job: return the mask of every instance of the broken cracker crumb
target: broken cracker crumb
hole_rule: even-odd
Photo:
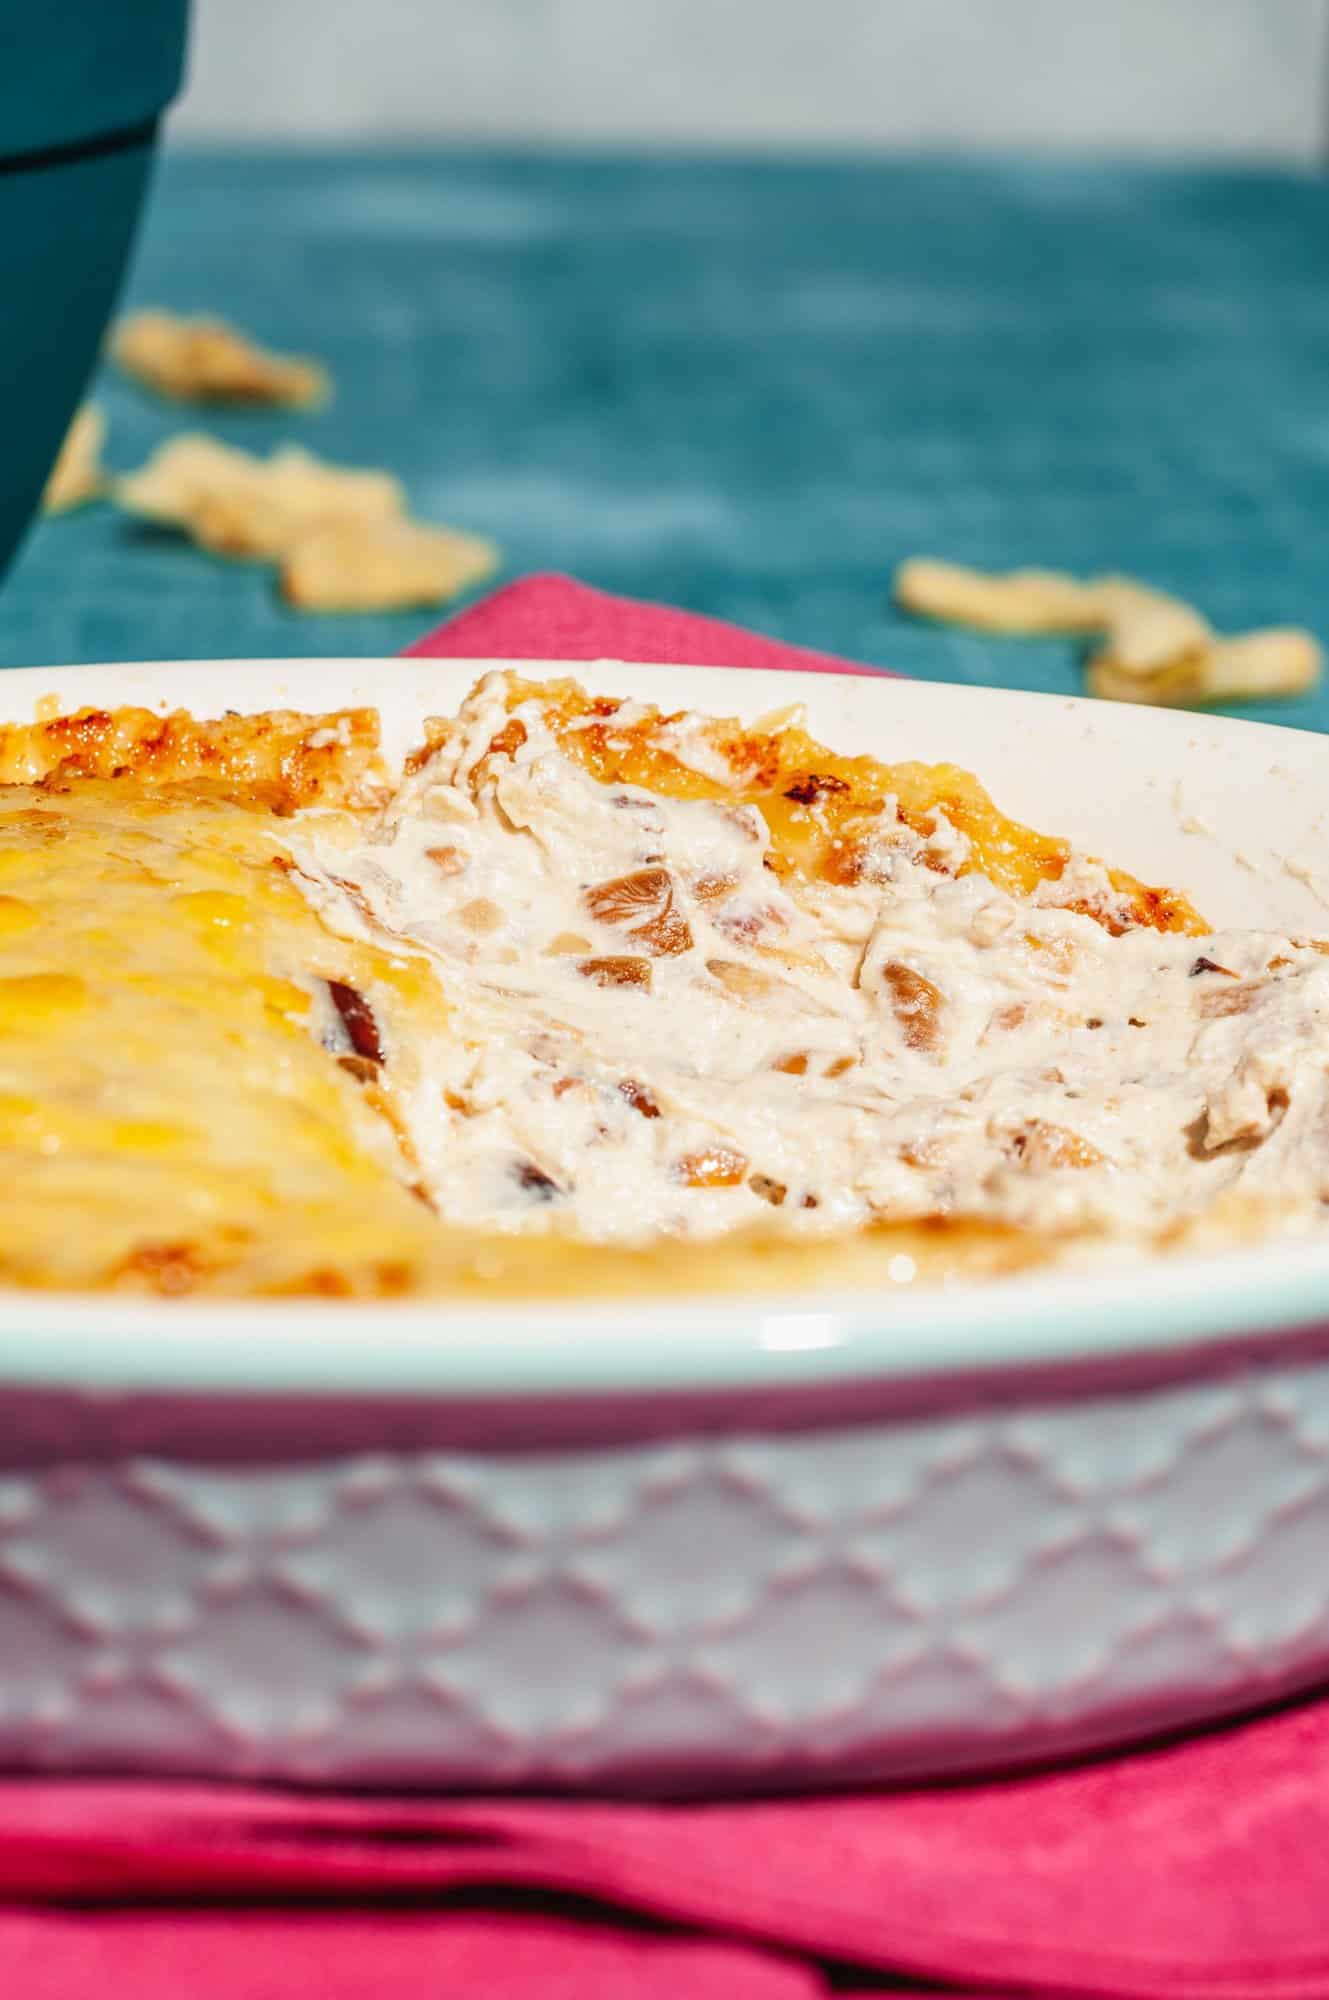
[[[282,563],[281,586],[286,599],[296,609],[319,612],[383,611],[435,605],[445,602],[490,574],[498,564],[498,550],[488,540],[449,529],[399,519],[349,520],[316,529],[289,549]]]
[[[1096,629],[1101,623],[1101,609],[1090,587],[1063,573],[1031,569],[997,575],[930,558],[914,557],[898,566],[894,586],[896,601],[907,610],[947,622],[969,624],[984,630],[1021,634]]]
[[[1216,633],[1199,612],[1182,600],[1127,577],[1105,576],[1083,581],[1056,571],[1026,570],[992,574],[926,558],[912,558],[896,571],[895,596],[904,608],[939,619],[1008,634],[1102,632],[1103,640],[1087,659],[1087,690],[1100,698],[1158,705],[1186,706],[1220,701],[1303,694],[1317,684],[1322,664],[1321,648],[1311,634],[1295,628],[1272,628],[1228,638]]]
[[[1100,622],[1106,638],[1100,657],[1124,672],[1143,678],[1177,668],[1184,661],[1204,655],[1216,642],[1216,636],[1208,622],[1188,604],[1165,593],[1124,577],[1105,577],[1090,586],[1100,608]]]
[[[201,403],[240,403],[306,409],[324,403],[330,392],[330,379],[324,367],[308,357],[288,356],[265,349],[240,330],[214,316],[183,317],[161,310],[143,310],[122,318],[114,333],[110,352],[121,370],[139,383],[172,400]]]
[[[406,499],[400,482],[385,472],[332,466],[296,446],[284,447],[265,460],[202,434],[185,433],[167,440],[137,472],[120,480],[114,489],[116,501],[130,512],[182,530],[201,546],[223,555],[278,560],[316,529],[344,522],[401,518]]]
[[[1203,653],[1192,655],[1144,679],[1102,656],[1088,664],[1089,691],[1102,698],[1170,705],[1293,696],[1313,689],[1319,678],[1322,656],[1317,642],[1305,631],[1273,628],[1230,639],[1217,639]]]
[[[105,417],[95,404],[85,403],[76,412],[47,481],[42,500],[43,511],[49,515],[62,513],[86,504],[103,493],[107,482],[101,463],[101,454],[106,432]]]

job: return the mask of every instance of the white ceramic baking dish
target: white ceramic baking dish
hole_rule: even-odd
[[[288,1781],[689,1790],[891,1778],[1057,1755],[1264,1702],[1329,1674],[1329,1237],[1324,1244],[932,1291],[568,1307],[153,1304],[0,1294],[0,1766],[264,1775]],[[751,716],[797,699],[830,745],[971,765],[1007,810],[1191,895],[1216,920],[1329,930],[1329,741],[1295,732],[1082,702],[881,680],[606,664],[571,669],[598,689]],[[483,669],[478,663],[337,661],[47,669],[0,675],[0,715],[30,718],[36,698],[221,708],[375,702],[396,750]]]

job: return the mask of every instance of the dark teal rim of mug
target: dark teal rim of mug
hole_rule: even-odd
[[[149,145],[153,142],[159,120],[154,116],[123,130],[91,139],[66,143],[38,150],[0,156],[0,176],[69,165],[92,158]]]

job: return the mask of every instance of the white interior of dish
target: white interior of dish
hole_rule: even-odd
[[[893,1368],[925,1354],[934,1365],[1058,1350],[1056,1327],[1078,1295],[1076,1351],[1123,1342],[1142,1299],[1163,1322],[1154,1338],[1198,1338],[1241,1329],[1256,1311],[1267,1325],[1329,1315],[1329,1241],[1326,1246],[1135,1266],[1110,1280],[1052,1276],[901,1298],[762,1300],[758,1305],[579,1308],[578,1359],[552,1355],[565,1314],[548,1308],[176,1306],[0,1295],[4,1374],[45,1375],[88,1367],[93,1344],[98,1379],[160,1379],[164,1357],[147,1331],[164,1313],[199,1336],[172,1342],[171,1380],[450,1383],[602,1385],[605,1379],[687,1380],[692,1366],[708,1379],[759,1363],[763,1375],[826,1373],[829,1352]],[[601,662],[527,666],[532,678],[570,673],[595,691],[751,719],[801,701],[812,732],[838,751],[956,763],[975,771],[1004,810],[1156,883],[1183,889],[1213,922],[1329,933],[1329,740],[1310,733],[1152,709],[877,678]],[[63,709],[128,702],[211,715],[228,709],[377,707],[390,759],[417,742],[424,716],[453,708],[473,680],[499,662],[322,660],[172,663],[10,671],[0,676],[0,719],[32,720],[38,700],[54,696]],[[632,1317],[638,1362],[623,1375],[624,1316]],[[671,1356],[658,1378],[649,1362],[657,1325]],[[274,1326],[282,1326],[282,1352],[270,1354]],[[228,1327],[225,1358],[213,1342]]]

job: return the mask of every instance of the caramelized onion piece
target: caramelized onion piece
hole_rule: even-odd
[[[651,967],[648,959],[628,956],[607,956],[583,959],[577,968],[583,976],[604,987],[634,987],[649,991],[652,983]]]
[[[1261,987],[1253,984],[1238,984],[1232,986],[1206,992],[1199,999],[1199,1012],[1207,1018],[1216,1018],[1248,1012],[1261,997]]]
[[[552,1177],[531,1161],[521,1161],[515,1168],[515,1176],[520,1187],[541,1202],[554,1200],[562,1191]]]
[[[500,928],[504,920],[504,911],[490,898],[481,896],[473,899],[455,911],[457,921],[473,934],[486,935]]]
[[[734,997],[743,1000],[759,998],[773,993],[781,982],[759,969],[742,962],[714,958],[706,960],[707,972]],[[806,1058],[802,1066],[806,1069]]]
[[[738,876],[728,873],[708,873],[696,877],[691,884],[692,892],[697,899],[704,903],[719,900],[732,894],[738,885]]]
[[[642,920],[658,913],[666,907],[672,898],[672,880],[666,869],[651,866],[594,885],[584,892],[584,901],[596,920],[611,924],[621,924]]]
[[[689,924],[674,906],[674,882],[666,869],[653,865],[595,885],[584,891],[584,900],[591,914],[601,923],[629,926],[629,935],[654,956],[673,956],[690,950],[693,940]]]
[[[1237,979],[1239,975],[1204,955],[1200,955],[1195,959],[1190,968],[1188,976],[1193,978],[1206,973],[1220,974],[1228,978]]]
[[[356,1055],[375,1065],[381,1065],[384,1060],[384,1050],[377,1021],[370,1004],[356,988],[339,981],[327,980],[329,993]]]
[[[425,849],[426,857],[446,876],[455,876],[465,872],[468,864],[467,855],[455,845],[443,845]]]
[[[921,1053],[935,1053],[940,1040],[942,996],[935,984],[912,968],[898,961],[890,961],[883,968],[883,977],[891,993],[894,1009],[908,1047]]]
[[[687,920],[671,906],[646,923],[632,930],[630,936],[643,945],[655,956],[675,956],[689,951],[693,944],[693,936]]]

